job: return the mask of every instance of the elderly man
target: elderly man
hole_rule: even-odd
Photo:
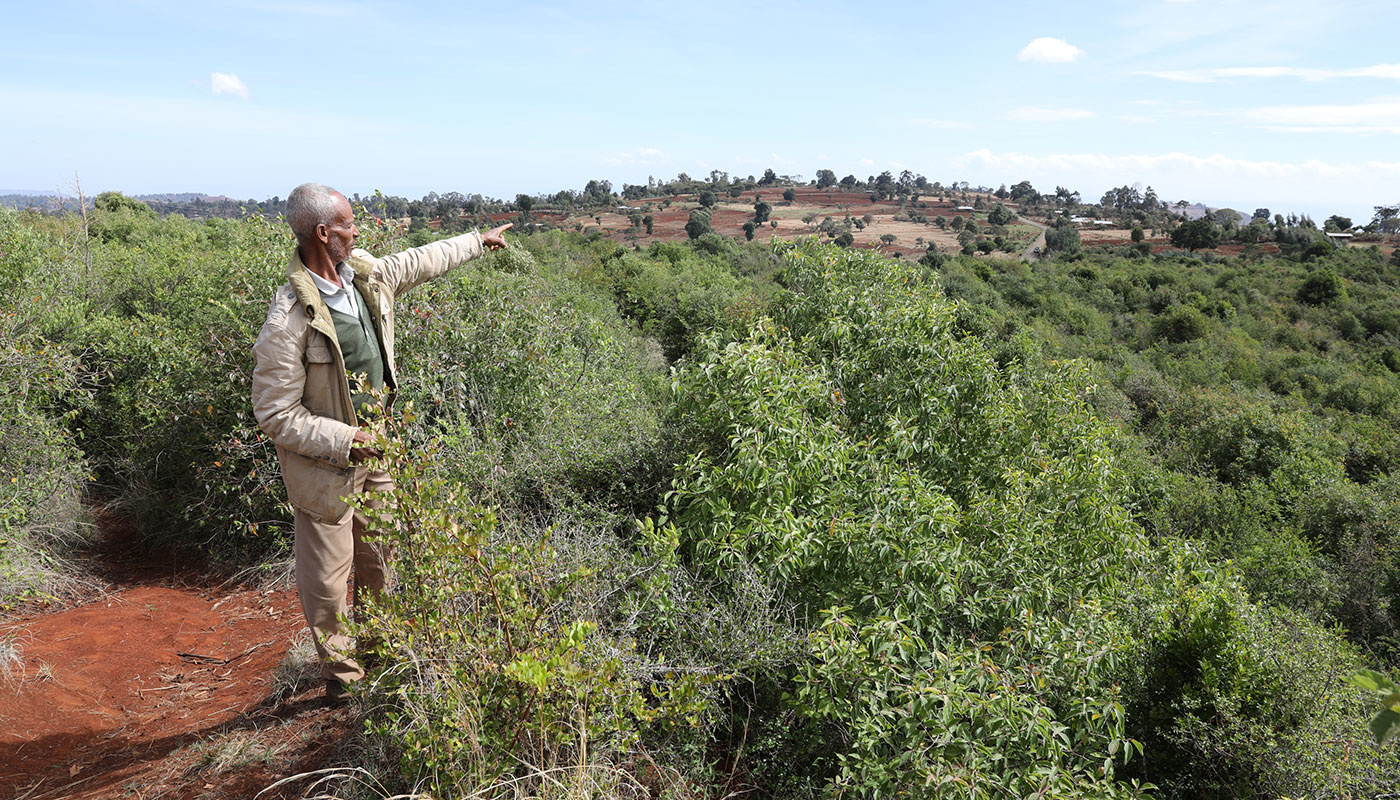
[[[393,488],[390,476],[361,464],[380,455],[362,424],[377,396],[391,398],[396,386],[393,304],[398,295],[492,249],[503,247],[506,224],[483,234],[473,232],[380,258],[352,247],[358,233],[350,204],[342,194],[324,185],[307,183],[297,187],[288,198],[286,216],[298,244],[288,266],[287,282],[276,292],[254,348],[253,407],[258,424],[276,446],[289,499],[294,508],[295,572],[300,602],[314,638],[329,701],[340,701],[346,685],[364,676],[340,623],[347,611],[346,586],[353,564],[357,607],[364,594],[385,588],[388,553],[377,543],[366,539],[366,518],[342,499],[359,492]]]

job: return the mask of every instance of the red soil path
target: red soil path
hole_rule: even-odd
[[[163,575],[118,564],[112,590],[76,607],[0,624],[0,640],[18,643],[22,664],[0,678],[0,798],[248,798],[283,776],[319,767],[330,756],[351,725],[349,710],[326,708],[316,681],[304,681],[286,697],[278,697],[272,680],[279,664],[306,629],[294,590],[237,587],[221,590],[190,576]],[[235,769],[215,755],[241,749],[248,762]]]

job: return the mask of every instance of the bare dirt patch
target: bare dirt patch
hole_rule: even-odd
[[[0,680],[0,796],[27,800],[106,797],[247,798],[279,778],[324,764],[352,728],[351,711],[324,707],[322,688],[307,665],[300,677],[284,663],[293,646],[307,635],[294,590],[190,584],[188,577],[133,567],[130,562],[114,567],[121,581],[81,605],[0,625],[0,640],[13,656]]]

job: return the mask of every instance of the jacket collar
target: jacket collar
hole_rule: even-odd
[[[299,306],[304,310],[312,327],[326,335],[338,346],[338,341],[328,309],[309,273],[294,248],[289,261],[287,279],[297,298]]]

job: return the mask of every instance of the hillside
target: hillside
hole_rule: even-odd
[[[356,734],[332,749],[340,724],[252,671],[230,678],[253,721],[243,728],[167,727],[146,762],[98,759],[74,765],[103,785],[120,769],[166,774],[181,793],[233,783],[234,763],[164,746],[232,733],[267,773],[343,795],[368,782],[383,796],[656,796],[1225,797],[1378,796],[1393,789],[1400,755],[1367,731],[1378,703],[1342,679],[1366,667],[1393,675],[1400,664],[1400,483],[1400,270],[1379,247],[1321,248],[1313,229],[1283,221],[1272,245],[1229,255],[1129,242],[1095,249],[1088,234],[1052,225],[1058,251],[1034,262],[1018,258],[1033,231],[973,256],[931,221],[964,201],[797,190],[789,207],[767,186],[769,240],[734,241],[753,195],[720,202],[692,240],[689,195],[653,199],[651,236],[627,214],[477,207],[475,214],[550,221],[549,227],[412,292],[398,306],[403,395],[384,446],[399,489],[388,497],[400,585],[358,629],[382,657],[353,703]],[[102,613],[86,582],[94,507],[126,521],[146,558],[198,565],[218,581],[272,572],[289,551],[289,520],[272,452],[248,412],[250,343],[288,256],[285,229],[262,218],[192,220],[107,195],[89,220],[0,211],[4,353],[0,377],[0,592],[12,618],[0,631],[0,664],[48,653],[34,637],[64,609]],[[365,208],[360,244],[379,253],[442,235],[422,222],[408,231]],[[238,590],[231,609],[271,617],[282,649],[288,597]],[[37,667],[6,670],[4,689],[33,709],[50,690]],[[57,792],[68,766],[41,763],[26,776]],[[289,749],[288,719],[307,726],[309,745]],[[992,197],[966,216],[991,234]],[[133,663],[150,641],[121,641]],[[202,656],[235,657],[258,639]]]

